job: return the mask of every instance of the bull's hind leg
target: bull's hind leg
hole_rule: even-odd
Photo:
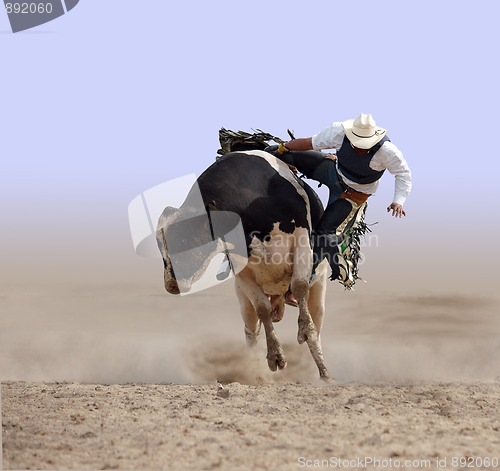
[[[307,300],[308,283],[303,283],[297,282],[292,284],[292,290],[299,303],[298,332],[297,338],[300,345],[305,341],[318,368],[321,379],[327,380],[331,379],[326,366],[324,359],[320,342],[319,332],[312,318],[308,308],[308,298]]]
[[[275,332],[272,320],[272,306],[270,301],[263,291],[261,287],[254,281],[252,276],[245,269],[236,276],[237,293],[239,292],[249,300],[257,317],[263,323],[266,335],[267,351],[267,360],[269,368],[273,371],[280,370],[286,367],[286,361],[283,350]]]
[[[325,259],[316,269],[314,280],[310,285],[309,291],[308,307],[319,337],[321,331],[325,310],[325,302],[327,283],[327,274],[328,264]]]
[[[313,358],[318,368],[321,379],[327,380],[331,379],[326,366],[324,359],[320,342],[319,332],[321,328],[322,316],[321,312],[321,320],[318,316],[319,313],[315,313],[315,320],[319,324],[316,326],[309,310],[309,281],[312,264],[310,248],[308,246],[302,247],[298,245],[295,252],[295,262],[291,285],[292,291],[299,304],[298,330],[297,339],[300,345],[306,341]]]
[[[320,363],[324,364],[321,343],[321,335],[320,335],[324,317],[325,309],[325,303],[327,280],[327,269],[328,265],[326,261],[325,261],[317,267],[315,277],[313,282],[309,288],[309,296],[308,305],[310,314],[317,333],[317,342],[319,350]],[[322,374],[322,368],[318,365],[320,373],[320,377],[325,380],[333,380],[333,377],[330,377],[325,365],[324,373]],[[309,348],[311,347],[308,342]]]

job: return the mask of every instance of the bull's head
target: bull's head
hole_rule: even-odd
[[[157,241],[163,260],[165,289],[172,294],[186,293],[190,291],[193,284],[202,277],[214,256],[227,250],[231,250],[241,253],[246,258],[246,246],[242,229],[234,231],[236,227],[241,227],[239,216],[234,213],[214,211],[208,211],[201,214],[175,208],[167,207],[159,218],[156,234]]]

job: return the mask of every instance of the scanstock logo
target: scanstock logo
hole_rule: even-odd
[[[63,15],[73,9],[79,2],[79,0],[43,0],[19,1],[4,0],[5,7],[13,33],[23,31],[35,27],[53,20]]]

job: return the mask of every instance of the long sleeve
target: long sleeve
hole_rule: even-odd
[[[345,134],[342,123],[338,122],[335,122],[320,132],[316,134],[312,137],[312,141],[313,149],[318,151],[326,149],[338,149],[341,147]]]
[[[391,174],[395,176],[395,189],[393,202],[403,205],[405,202],[411,190],[412,185],[410,169],[400,150],[391,142],[385,142],[370,162],[370,167],[376,170],[380,170],[387,169]]]

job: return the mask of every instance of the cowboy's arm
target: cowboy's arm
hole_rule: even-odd
[[[313,137],[309,138],[304,138],[294,139],[285,143],[284,145],[278,147],[278,151],[281,155],[286,152],[291,151],[302,151],[313,150],[314,148],[312,141]],[[325,158],[335,161],[337,160],[337,156],[334,154],[326,155]]]
[[[381,149],[381,163],[389,172],[395,176],[395,188],[393,202],[388,206],[387,210],[389,213],[392,209],[392,215],[396,217],[407,216],[403,209],[403,206],[411,190],[412,185],[411,178],[411,172],[408,165],[401,152],[395,145],[390,142],[386,142]]]
[[[312,137],[308,138],[302,138],[294,139],[285,143],[284,145],[287,150],[294,151],[302,151],[311,150],[313,149],[312,142]]]
[[[283,150],[300,151],[313,150],[320,151],[326,149],[337,149],[341,146],[343,138],[345,134],[341,122],[335,122],[320,132],[311,137],[307,138],[294,139],[286,143]]]

